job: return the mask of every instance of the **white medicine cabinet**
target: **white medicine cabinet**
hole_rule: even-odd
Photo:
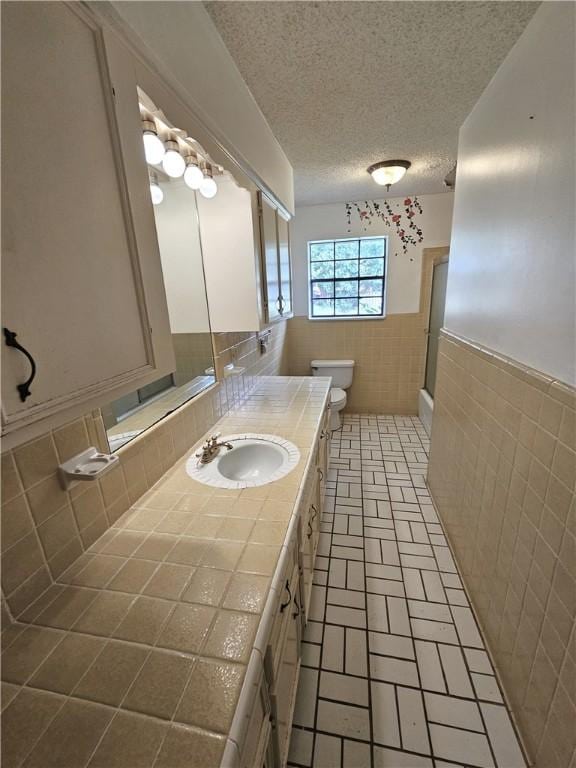
[[[179,285],[163,266],[151,195],[151,181],[163,190],[165,178],[154,179],[144,155],[142,101],[143,92],[174,120],[174,141],[182,150],[182,137],[195,137],[210,163],[202,172],[218,190],[206,196],[188,189],[196,201],[194,208],[204,272],[208,316],[202,332],[257,331],[291,313],[290,262],[287,215],[256,186],[174,92],[140,55],[100,15],[97,8],[78,3],[2,3],[2,81],[3,107],[2,154],[2,431],[4,449],[16,446],[91,410],[126,398],[125,403],[155,395],[160,382],[176,381],[178,364],[174,352],[177,318],[174,302],[167,299],[165,282]],[[201,375],[213,375],[208,354]]]
[[[5,447],[21,442],[100,403],[107,392],[123,392],[170,372],[174,365],[169,322],[141,142],[133,142],[141,132],[134,73],[127,51],[78,4],[50,3],[8,3],[2,5],[2,87],[3,105],[2,160],[2,327],[2,422]],[[22,348],[6,344],[10,332]]]

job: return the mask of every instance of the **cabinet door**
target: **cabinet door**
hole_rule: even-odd
[[[277,217],[278,243],[278,257],[280,284],[281,313],[284,318],[292,314],[292,289],[291,264],[288,221],[278,212]]]
[[[288,623],[281,659],[278,677],[272,697],[272,705],[278,754],[278,766],[286,766],[293,714],[300,667],[301,645],[301,608],[299,598],[299,582],[297,578],[293,584],[293,598],[288,608],[291,612]]]
[[[270,322],[279,318],[281,314],[280,287],[280,279],[278,263],[278,237],[276,208],[265,196],[259,193],[260,209],[261,237],[265,278],[265,302],[268,322]]]
[[[2,3],[2,79],[3,103],[2,136],[2,325],[17,334],[17,341],[30,351],[38,367],[29,398],[22,402],[16,386],[29,378],[30,364],[21,352],[2,343],[3,431],[12,432],[85,402],[92,406],[110,399],[109,392],[123,393],[173,370],[173,353],[142,144],[136,85],[127,52],[102,33],[90,14],[77,3]]]

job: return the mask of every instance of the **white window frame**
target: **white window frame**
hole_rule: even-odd
[[[308,305],[308,319],[314,321],[346,321],[369,320],[384,320],[386,315],[387,278],[388,258],[388,236],[384,235],[370,235],[372,236],[339,237],[325,238],[307,241],[306,257],[307,263],[307,283]],[[310,250],[310,245],[325,243],[334,243],[350,241],[362,241],[364,240],[384,240],[385,246],[384,259],[382,305],[382,314],[372,315],[351,315],[345,316],[341,315],[327,316],[313,316],[312,311],[312,284]]]

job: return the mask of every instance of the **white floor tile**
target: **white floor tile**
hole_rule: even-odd
[[[415,656],[412,638],[385,633],[369,632],[369,640],[370,652],[375,654],[411,660],[415,660]]]
[[[470,701],[466,701],[450,696],[446,696],[433,693],[425,692],[424,697],[429,721],[444,725],[480,732],[484,730],[479,708],[476,702]]]
[[[422,601],[409,600],[408,603],[410,616],[415,618],[428,619],[441,622],[453,623],[452,615],[448,606],[441,604]]]
[[[345,631],[343,627],[339,626],[326,625],[324,631],[324,638],[321,664],[323,669],[332,670],[338,672],[344,672],[344,641]]]
[[[364,677],[368,676],[367,636],[365,631],[347,627],[345,631],[345,671],[347,675],[356,675]]]
[[[366,596],[367,605],[368,629],[372,630],[385,632],[389,631],[389,627],[387,617],[387,610],[386,597],[379,595],[369,594]]]
[[[497,762],[498,766],[502,768],[525,768],[526,764],[517,740],[507,711],[504,706],[482,703],[480,706]]]
[[[526,768],[459,574],[426,485],[428,437],[416,416],[345,415],[342,430],[334,435],[325,514],[322,519],[311,615],[304,637],[301,679],[297,700],[295,726],[289,762],[313,768],[490,768],[496,755],[498,768]],[[492,753],[486,734],[486,726],[494,745]],[[375,742],[371,760],[370,736]]]
[[[397,751],[379,747],[375,747],[374,752],[374,768],[433,768],[433,764],[430,758],[423,757],[399,750]]]
[[[370,726],[368,709],[321,700],[318,702],[317,725],[318,730],[344,737],[370,741]]]
[[[405,588],[407,597],[413,599],[426,600],[426,594],[424,588],[422,577],[422,573],[420,570],[408,568],[402,568],[401,571],[403,575]]]
[[[472,680],[477,697],[482,700],[497,703],[502,703],[503,701],[495,676],[472,673]]]
[[[463,649],[467,660],[468,666],[471,671],[486,674],[493,674],[492,666],[488,655],[484,650],[470,649]]]
[[[354,677],[348,674],[339,674],[331,672],[322,671],[320,678],[319,696],[325,698],[366,707],[368,706],[368,680]]]
[[[326,606],[326,623],[335,624],[342,626],[349,626],[364,629],[366,628],[366,611],[353,608],[340,607],[331,605]]]
[[[469,698],[474,698],[474,694],[468,672],[461,649],[456,646],[440,644],[438,646],[442,666],[447,684],[449,694]]]
[[[458,645],[458,638],[453,625],[436,621],[432,621],[415,618],[411,620],[412,631],[415,638],[451,644]]]
[[[371,768],[371,752],[370,745],[365,743],[354,741],[344,740],[343,749],[343,768]]]
[[[415,640],[414,644],[415,648],[418,666],[420,674],[421,685],[424,690],[435,691],[443,693],[447,692],[437,647],[434,643]]]
[[[297,763],[304,766],[312,766],[313,741],[313,732],[303,730],[299,728],[293,728],[291,735],[288,759],[289,762]]]
[[[424,571],[422,574],[422,578],[426,594],[426,600],[434,602],[443,603],[447,603],[446,594],[439,573],[431,571]]]
[[[451,609],[461,645],[465,646],[483,649],[484,645],[479,633],[474,617],[470,608],[457,606],[453,606]]]
[[[348,589],[359,590],[364,591],[365,587],[364,563],[353,561],[348,561],[347,572],[347,578],[346,585]]]
[[[411,631],[407,605],[407,602],[404,598],[391,596],[386,598],[388,610],[388,617],[389,631],[394,634],[411,636]]]
[[[314,727],[314,721],[318,682],[319,675],[317,670],[301,667],[293,720],[294,724],[310,728]]]
[[[365,608],[365,596],[363,592],[343,589],[328,588],[327,600],[329,604],[362,609],[363,611]]]
[[[383,595],[387,595],[399,597],[404,597],[405,595],[404,585],[400,582],[386,579],[376,579],[368,577],[366,580],[366,588],[368,592]]]
[[[402,685],[418,687],[419,683],[418,672],[415,662],[371,654],[370,659],[370,672],[373,679]]]
[[[401,746],[395,690],[393,685],[373,681],[371,685],[373,730],[375,742],[383,745],[399,747]]]
[[[314,768],[341,768],[341,739],[323,734],[317,734],[316,739],[313,764]]]
[[[402,745],[404,749],[421,753],[430,754],[431,749],[428,734],[426,719],[421,691],[398,686],[397,694]]]
[[[432,724],[430,730],[434,755],[445,759],[459,761],[476,768],[494,768],[494,763],[487,738],[483,734]]]

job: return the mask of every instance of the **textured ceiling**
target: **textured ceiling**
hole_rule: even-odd
[[[294,168],[297,205],[352,200],[381,196],[383,191],[366,173],[367,166],[382,159],[405,158],[414,164],[402,182],[393,187],[395,195],[443,192],[443,179],[456,159],[458,129],[538,6],[536,2],[329,2],[314,2],[221,0],[205,4],[233,58]]]

